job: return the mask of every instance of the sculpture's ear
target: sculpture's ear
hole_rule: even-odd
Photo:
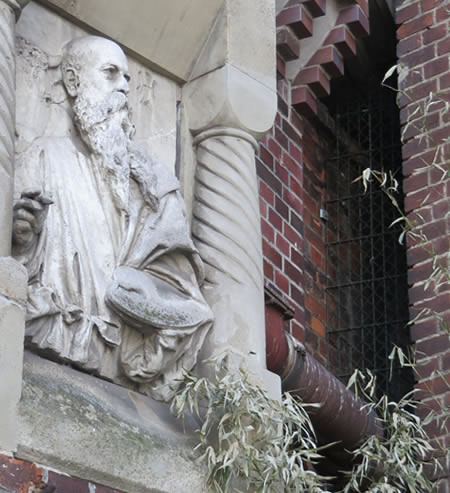
[[[79,78],[78,74],[74,68],[70,67],[66,67],[63,71],[62,78],[63,76],[63,82],[66,89],[69,95],[69,96],[73,97],[77,96],[78,92],[79,82]]]

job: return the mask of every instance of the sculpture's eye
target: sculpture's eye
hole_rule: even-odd
[[[113,65],[109,65],[105,67],[104,66],[103,71],[109,79],[114,79],[119,74],[119,70],[117,66]]]

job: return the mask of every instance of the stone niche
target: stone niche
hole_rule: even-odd
[[[159,2],[96,0],[43,0],[26,3],[15,27],[16,45],[16,165],[40,137],[69,137],[76,134],[67,94],[62,85],[60,67],[62,49],[70,40],[89,34],[104,36],[120,44],[127,56],[130,76],[129,105],[138,143],[179,178],[194,242],[205,264],[206,281],[201,290],[216,320],[206,338],[200,358],[231,351],[238,362],[245,361],[253,374],[275,397],[280,391],[279,379],[267,371],[265,363],[263,278],[257,188],[254,154],[258,138],[271,127],[276,111],[274,0],[202,0]],[[171,493],[177,491],[207,493],[205,470],[194,461],[192,431],[199,426],[189,415],[182,426],[170,413],[168,405],[142,394],[137,387],[76,370],[70,362],[25,351],[21,398],[14,412],[20,386],[22,324],[15,337],[14,396],[8,409],[12,432],[7,436],[0,430],[0,448],[20,458],[75,476],[127,492]],[[25,273],[18,266],[16,278],[20,292],[13,307],[19,328],[24,311]],[[0,217],[0,239],[8,256],[9,222]],[[0,273],[1,294],[9,304],[8,279]],[[18,6],[14,0],[0,0],[2,9]],[[11,346],[7,338],[0,347],[0,355]],[[14,33],[12,12],[7,29]],[[0,370],[6,365],[0,357]]]
[[[37,462],[65,473],[129,492],[174,492],[183,484],[186,491],[199,492],[206,491],[204,470],[194,463],[192,430],[198,425],[187,418],[185,427],[172,417],[167,404],[158,402],[129,388],[118,385],[25,351],[22,393],[18,408],[18,431],[16,456],[33,462]],[[90,34],[97,34],[86,26],[82,27],[39,3],[31,2],[23,10],[16,26],[16,155],[20,158],[38,137],[67,137],[75,134],[69,103],[61,79],[60,63],[62,47],[71,40]],[[133,122],[136,128],[135,141],[168,167],[172,174],[180,173],[176,166],[180,126],[177,108],[180,95],[180,82],[151,70],[148,65],[128,54],[130,81],[129,103]]]
[[[22,153],[36,137],[51,136],[69,136],[75,131],[69,113],[67,97],[62,86],[59,65],[61,50],[66,43],[73,39],[92,33],[84,29],[37,3],[32,2],[23,10],[16,28],[17,73],[16,78],[16,128],[17,132],[16,153]],[[129,55],[130,87],[129,100],[132,113],[132,120],[136,127],[136,140],[146,146],[156,157],[173,171],[175,170],[177,129],[177,104],[180,89],[178,83],[153,71]]]

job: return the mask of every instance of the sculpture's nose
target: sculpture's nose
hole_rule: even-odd
[[[120,78],[117,89],[118,91],[123,93],[126,95],[128,95],[129,91],[129,77],[125,74],[120,77]]]

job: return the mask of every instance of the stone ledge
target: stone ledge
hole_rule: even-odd
[[[26,351],[24,363],[24,381],[22,397],[19,406],[19,440],[16,457],[35,462],[77,477],[86,479],[131,493],[174,493],[179,491],[200,493],[209,491],[205,484],[206,472],[195,463],[192,450],[195,443],[192,432],[197,423],[187,419],[184,426],[170,414],[168,406],[127,389],[41,358]]]

